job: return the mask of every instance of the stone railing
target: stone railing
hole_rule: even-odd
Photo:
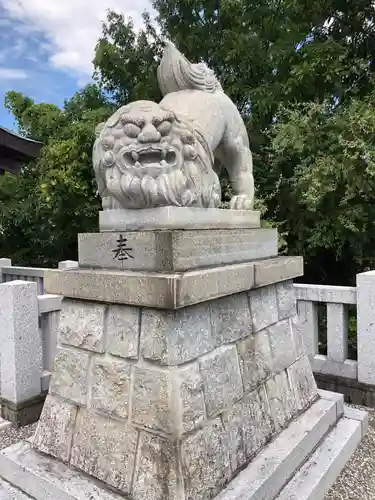
[[[37,419],[43,404],[45,393],[48,389],[51,370],[56,348],[59,317],[59,312],[61,308],[62,298],[56,295],[39,295],[38,290],[38,283],[15,280],[0,284],[0,338],[1,342],[0,359],[0,391],[2,416],[17,425],[24,425]]]
[[[5,258],[0,258],[0,283],[10,282],[17,280],[33,282],[37,283],[38,294],[42,295],[44,292],[44,275],[47,268],[24,267],[12,266],[11,259]],[[63,261],[58,264],[58,269],[65,269],[78,267],[78,262],[74,261]]]
[[[348,306],[357,304],[357,292],[355,287],[324,286],[316,285],[295,284],[295,288],[298,308],[298,318],[297,327],[299,334],[303,336],[306,349],[313,367],[313,372],[344,377],[357,380],[358,376],[358,364],[357,360],[348,359]],[[326,329],[326,337],[327,355],[319,354],[319,344],[322,325],[319,325],[318,310],[319,304],[325,304],[326,310],[324,325]]]
[[[316,285],[295,284],[295,288],[298,305],[298,312],[297,331],[303,336],[306,348],[315,374],[341,379],[340,384],[354,386],[350,381],[363,385],[375,386],[375,270],[357,275],[357,287],[326,286]],[[357,359],[349,359],[348,350],[348,334],[349,330],[348,309],[356,306],[356,319],[352,325],[352,342],[356,345]],[[323,328],[326,329],[326,355],[319,354],[319,343]],[[326,305],[326,313],[323,319],[318,317],[318,309],[321,304]],[[367,389],[358,385],[357,389],[365,390]]]

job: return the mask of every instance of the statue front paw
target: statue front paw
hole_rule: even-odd
[[[230,208],[233,210],[252,210],[253,206],[253,200],[246,195],[236,195],[238,196],[233,196],[230,202]]]

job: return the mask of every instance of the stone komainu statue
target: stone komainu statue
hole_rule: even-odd
[[[113,114],[105,124],[100,124],[97,129],[97,137],[93,152],[93,161],[96,178],[104,209],[139,209],[173,205],[184,207],[219,207],[221,202],[220,183],[214,165],[221,164],[227,169],[234,193],[231,203],[231,209],[251,209],[253,205],[254,191],[252,158],[246,128],[236,106],[224,92],[213,71],[204,64],[192,64],[168,41],[158,71],[158,79],[160,88],[164,97],[159,104],[149,101],[137,101],[122,107]]]

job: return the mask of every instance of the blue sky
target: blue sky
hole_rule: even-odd
[[[47,102],[62,105],[65,98],[69,97],[79,88],[90,81],[92,70],[91,62],[95,44],[101,32],[101,23],[105,16],[105,11],[109,8],[122,12],[134,19],[136,23],[140,22],[140,15],[145,8],[149,8],[149,0],[0,0],[0,125],[14,130],[18,129],[13,118],[3,106],[5,92],[14,90],[24,93],[38,102]]]

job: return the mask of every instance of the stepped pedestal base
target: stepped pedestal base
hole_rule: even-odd
[[[224,490],[216,496],[214,500],[290,500],[295,498],[299,500],[323,500],[327,492],[363,437],[367,427],[367,414],[361,411],[344,408],[342,395],[321,391],[321,398],[310,409],[293,421],[275,440],[268,444],[250,465],[234,478]],[[12,487],[0,482],[0,496],[9,489],[16,499],[27,500],[25,494],[37,500],[88,500],[121,500],[123,497],[109,490],[105,485],[54,459],[40,454],[33,449],[30,443],[22,442],[0,452],[0,474]],[[18,498],[13,491],[14,486],[21,491]]]
[[[292,499],[291,492],[299,488],[299,468],[311,467],[307,470],[314,500],[329,486],[361,438],[364,425],[359,414],[343,417],[343,398],[330,394],[319,395],[303,343],[295,327],[297,305],[292,279],[304,273],[301,258],[278,258],[276,231],[250,228],[239,230],[235,228],[151,231],[152,225],[138,232],[124,226],[119,234],[104,233],[80,237],[80,263],[91,268],[48,272],[45,277],[45,291],[65,295],[61,313],[58,345],[48,396],[32,443],[18,445],[0,453],[0,476],[37,500],[120,500],[254,500]],[[308,460],[316,452],[324,469],[312,467]],[[304,491],[297,495],[298,500],[311,498]]]

